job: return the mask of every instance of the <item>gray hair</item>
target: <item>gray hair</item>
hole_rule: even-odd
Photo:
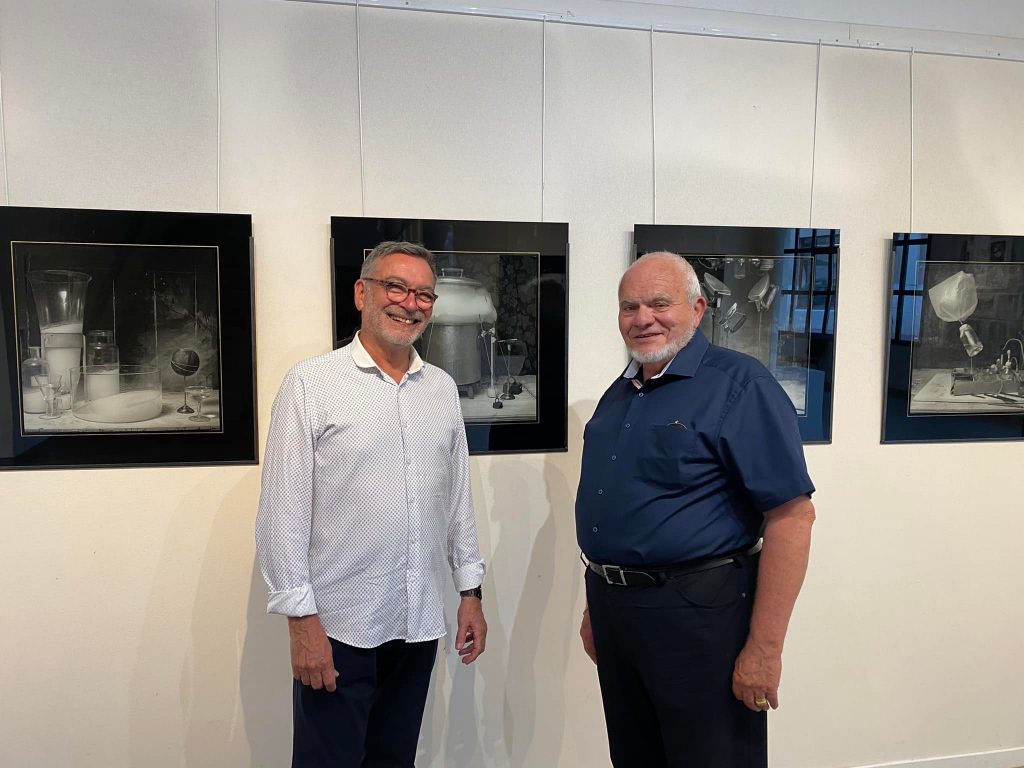
[[[666,251],[658,251],[643,254],[627,269],[623,276],[638,264],[646,260],[658,260],[665,261],[678,271],[683,280],[685,288],[687,301],[693,303],[702,295],[699,279],[691,264],[683,257],[678,254]]]
[[[384,241],[371,250],[364,260],[360,273],[360,278],[370,277],[378,262],[385,257],[394,254],[401,254],[420,258],[426,261],[436,279],[435,257],[433,253],[422,245],[405,241]]]

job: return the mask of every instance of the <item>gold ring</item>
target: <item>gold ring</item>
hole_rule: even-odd
[[[769,701],[764,697],[759,697],[761,698],[756,698],[754,702],[756,706],[762,709],[767,709],[769,706]]]

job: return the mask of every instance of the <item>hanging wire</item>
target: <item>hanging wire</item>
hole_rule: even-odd
[[[360,39],[360,1],[356,0],[355,7],[355,47],[357,70],[357,110],[359,145],[360,189],[360,196],[361,216],[366,216],[365,169],[363,126],[363,104],[362,69]]]
[[[222,167],[222,95],[220,38],[221,34],[220,23],[220,0],[215,0],[214,10],[215,14],[215,48],[217,91],[217,137],[216,206],[217,212],[221,213],[221,190],[222,182],[221,177]]]
[[[913,232],[914,198],[914,49],[911,47],[909,59],[909,120],[910,142],[909,185],[909,216],[908,235]]]
[[[656,131],[655,86],[654,45],[655,38],[653,23],[650,27],[650,69],[651,83],[650,87],[651,99],[651,124],[652,168],[652,224],[657,224],[657,172]]]
[[[817,47],[816,74],[814,105],[812,137],[811,169],[810,174],[810,190],[809,213],[808,228],[813,228],[813,222],[814,187],[815,175],[816,147],[820,78],[821,56],[821,41],[819,40]]]
[[[545,203],[545,152],[546,106],[546,49],[547,17],[542,18],[542,71],[541,94],[542,100],[540,154],[540,221],[544,223]]]
[[[4,177],[5,205],[11,205],[9,186],[9,174],[7,160],[5,127],[6,115],[3,106],[2,67],[0,63],[0,159],[3,163],[4,173]]]

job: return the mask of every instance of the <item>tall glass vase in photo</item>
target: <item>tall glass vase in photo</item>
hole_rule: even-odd
[[[78,271],[49,269],[33,271],[28,274],[28,281],[31,286],[41,333],[82,333],[86,294],[92,276]]]
[[[60,377],[62,384],[59,394],[64,395],[73,393],[77,387],[80,370],[84,344],[84,337],[81,333],[67,332],[43,332],[41,336],[44,356],[49,366],[49,371],[51,378]]]
[[[61,376],[62,382],[61,394],[69,394],[75,385],[70,372],[80,366],[83,344],[82,334],[86,296],[91,276],[83,272],[55,269],[29,271],[28,280],[31,287],[37,315],[44,355],[52,374]]]

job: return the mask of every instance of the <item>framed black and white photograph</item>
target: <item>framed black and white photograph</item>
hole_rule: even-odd
[[[335,217],[331,218],[335,347],[348,342],[359,328],[360,316],[353,303],[353,287],[365,257],[378,243],[392,239],[420,243],[435,253],[437,265],[436,301],[429,324],[415,346],[422,359],[449,372],[457,386],[471,454],[558,451],[567,450],[567,289],[568,225],[558,223]]]
[[[233,214],[204,214],[7,207],[0,209],[0,233],[8,259],[0,279],[3,331],[0,338],[7,393],[0,392],[0,468],[240,463],[256,462],[254,359],[250,216]]]
[[[802,438],[805,443],[831,442],[836,310],[838,291],[840,230],[824,229],[674,225],[635,225],[634,230],[634,258],[655,251],[670,251],[686,257],[696,272],[708,306],[700,326],[710,343],[752,355],[766,366],[788,394],[796,410]]]
[[[893,233],[891,256],[891,298],[889,304],[889,337],[883,442],[926,442],[1017,439],[1024,437],[1024,286],[1024,263],[1017,260],[1023,237],[913,233]]]

